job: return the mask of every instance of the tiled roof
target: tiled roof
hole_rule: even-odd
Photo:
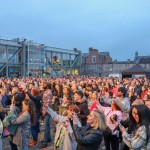
[[[136,65],[130,68],[123,71],[121,72],[124,73],[145,73],[150,71],[146,69],[141,66],[142,65],[137,64]]]
[[[137,56],[139,57],[135,58],[135,62],[141,64],[143,64],[150,63],[150,56]]]

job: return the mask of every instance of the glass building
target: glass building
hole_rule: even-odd
[[[35,42],[24,39],[17,38],[15,39],[8,39],[0,38],[0,76],[7,77],[12,77],[33,76],[44,76],[48,75],[57,76],[69,74],[74,75],[78,75],[79,73],[79,69],[81,62],[81,51],[78,51],[76,48],[72,50],[65,49],[46,46],[43,44],[35,43]]]

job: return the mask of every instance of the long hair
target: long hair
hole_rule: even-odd
[[[149,133],[150,119],[150,111],[147,106],[143,105],[133,105],[130,110],[129,115],[130,122],[129,127],[131,131],[135,131],[137,129],[138,125],[140,126],[144,125],[145,126],[148,137],[149,139],[150,135]],[[133,108],[137,109],[137,111],[139,118],[139,123],[136,122],[132,115],[132,112]]]
[[[24,100],[24,102],[27,106],[28,104],[28,111],[30,115],[30,119],[32,124],[34,124],[35,118],[35,105],[33,101],[29,99],[30,100]]]

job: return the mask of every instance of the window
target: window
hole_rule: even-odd
[[[96,56],[92,56],[92,63],[96,63]]]

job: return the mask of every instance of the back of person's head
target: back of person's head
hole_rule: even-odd
[[[22,97],[20,93],[16,93],[13,95],[12,102],[17,106],[21,106],[22,104],[22,100],[23,102]]]
[[[97,129],[101,129],[99,130],[105,131],[107,127],[106,122],[106,118],[104,114],[105,113],[103,113],[99,110],[97,109],[95,109],[92,111],[95,117],[96,120],[97,118],[97,121],[94,128]]]
[[[49,82],[47,82],[46,85],[48,89],[51,89],[52,87],[51,83]]]

